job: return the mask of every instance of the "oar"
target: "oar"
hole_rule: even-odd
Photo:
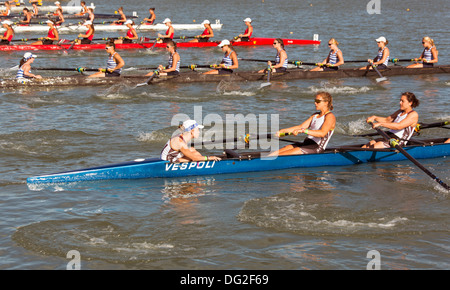
[[[98,69],[90,68],[79,67],[75,68],[60,68],[56,67],[42,68],[36,67],[35,69],[33,66],[33,69],[38,70],[59,71],[76,71],[81,73],[87,71],[98,71]]]
[[[439,122],[428,124],[417,124],[415,130],[417,132],[421,130],[422,129],[432,128],[441,127],[446,129],[450,129],[449,127],[445,127],[443,126],[450,125],[450,121],[445,121],[443,122]]]
[[[155,76],[159,75],[160,70],[158,69],[154,71],[152,75],[148,78],[146,82],[137,84],[136,87],[145,86],[150,84],[152,80]]]
[[[65,54],[69,54],[68,53],[73,47],[76,43],[76,41],[79,39],[77,38],[76,38],[68,49],[64,51]]]
[[[447,190],[450,190],[450,186],[445,183],[440,179],[432,173],[401,147],[395,139],[390,139],[390,137],[382,130],[378,128],[374,128],[378,133],[396,149],[400,152],[407,158],[423,171],[429,176],[437,182],[443,187]]]
[[[255,59],[239,58],[237,59],[240,60],[244,61],[259,62],[263,62],[267,63],[269,61],[276,62],[272,60]]]
[[[382,76],[382,75],[379,71],[374,64],[372,64],[372,68],[377,72],[380,77],[381,78],[376,78],[377,83],[378,82],[387,81],[387,78]]]
[[[270,66],[268,66],[267,71],[267,82],[263,83],[260,85],[260,89],[265,88],[263,87],[269,86],[271,85],[270,81],[270,77],[271,73],[272,70]]]

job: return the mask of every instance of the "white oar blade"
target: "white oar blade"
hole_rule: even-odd
[[[387,81],[387,78],[385,77],[381,77],[383,78],[377,78],[376,81],[378,82]]]
[[[262,83],[260,86],[260,89],[262,89],[262,88],[270,86],[272,84],[269,82],[264,82],[266,83]]]

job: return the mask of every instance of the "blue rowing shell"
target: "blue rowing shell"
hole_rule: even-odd
[[[394,149],[364,151],[360,149],[350,150],[342,150],[343,147],[329,150],[325,153],[301,155],[280,156],[276,158],[261,158],[242,155],[240,158],[226,159],[217,162],[213,161],[178,163],[170,163],[156,158],[136,160],[127,162],[58,173],[27,178],[27,184],[62,183],[85,181],[123,179],[160,178],[167,178],[235,173],[264,171],[325,166],[343,166],[371,162],[389,162],[405,160],[405,156]],[[450,144],[444,144],[409,146],[403,147],[409,154],[416,159],[438,158],[450,155]]]

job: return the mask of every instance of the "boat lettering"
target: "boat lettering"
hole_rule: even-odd
[[[207,162],[201,161],[203,162],[199,162],[179,163],[167,163],[165,166],[165,171],[170,171],[170,170],[174,171],[181,170],[199,169],[203,169],[204,168],[206,169],[213,168],[215,164],[215,161],[205,161]]]

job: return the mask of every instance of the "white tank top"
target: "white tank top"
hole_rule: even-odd
[[[325,136],[321,138],[308,135],[307,138],[311,138],[314,142],[318,144],[320,149],[325,150],[328,143],[332,136],[334,132],[334,129],[328,132]],[[318,118],[319,114],[314,115],[309,128],[311,130],[320,130],[325,120],[325,116],[331,112],[327,112],[327,113],[320,117],[319,116]]]
[[[397,136],[399,138],[404,140],[400,140],[401,144],[402,145],[406,145],[408,139],[409,140],[411,138],[414,132],[414,127],[409,126],[405,128],[398,130],[392,130],[392,129],[388,132],[390,132]],[[402,114],[403,112],[398,113],[393,123],[398,123],[405,119],[408,115],[410,113],[414,112],[414,110],[410,112],[403,115]]]

